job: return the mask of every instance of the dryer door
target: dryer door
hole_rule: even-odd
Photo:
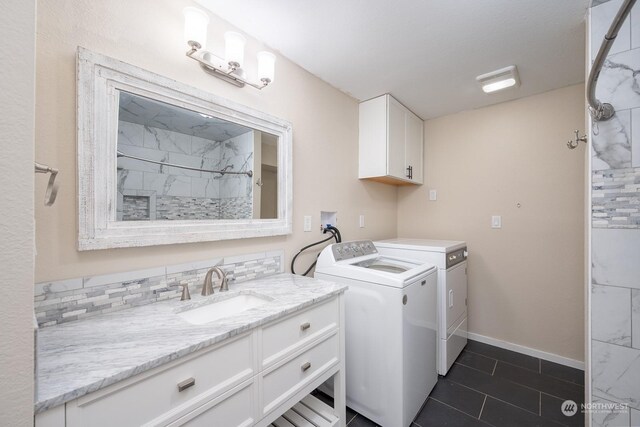
[[[466,313],[467,307],[467,274],[466,269],[467,263],[463,262],[447,270],[445,274],[446,291],[445,296],[445,303],[446,329],[448,330],[453,326],[458,325],[462,317]]]

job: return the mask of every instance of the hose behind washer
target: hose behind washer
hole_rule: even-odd
[[[296,275],[294,265],[297,258],[300,255],[306,250],[310,248],[326,242],[332,239],[335,239],[336,243],[340,243],[342,241],[340,232],[337,228],[330,225],[327,225],[322,233],[326,233],[328,231],[332,234],[330,237],[308,245],[304,247],[292,258],[291,265],[291,272]],[[317,262],[317,258],[319,257],[320,253],[317,254],[316,259],[302,275],[305,276],[314,268]]]

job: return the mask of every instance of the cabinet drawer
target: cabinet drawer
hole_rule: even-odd
[[[254,355],[252,335],[246,335],[232,341],[226,342],[220,347],[202,351],[142,374],[76,400],[67,404],[67,427],[92,425],[92,427],[115,426],[165,425],[252,377],[255,373],[253,360]],[[187,388],[179,392],[178,384],[186,381]],[[194,385],[189,386],[189,379],[195,379]]]
[[[306,344],[317,338],[321,335],[338,327],[339,317],[339,311],[338,300],[335,298],[319,306],[311,308],[272,325],[267,326],[262,329],[262,363],[264,367],[268,366]]]
[[[254,408],[255,384],[254,379],[249,382],[239,386],[188,414],[168,426],[169,427],[187,426],[190,427],[202,427],[221,426],[229,427],[250,426],[255,423],[252,408]]]
[[[339,333],[334,333],[333,335],[283,364],[263,373],[262,380],[263,414],[266,414],[307,384],[311,382],[333,365],[339,362]]]

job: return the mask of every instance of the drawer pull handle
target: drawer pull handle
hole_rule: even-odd
[[[309,322],[306,322],[302,324],[301,323],[300,328],[303,332],[304,331],[310,328],[310,326],[311,326]]]
[[[195,378],[191,377],[177,384],[178,390],[180,392],[181,392],[195,385]]]
[[[302,365],[301,364],[301,369],[303,372],[308,370],[311,366],[310,362],[307,362]]]

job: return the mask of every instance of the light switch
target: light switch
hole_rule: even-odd
[[[431,190],[429,190],[429,200],[432,201],[436,201],[437,199],[437,190],[433,189]]]
[[[361,214],[359,217],[359,226],[360,228],[364,228],[365,226],[365,216]]]
[[[491,217],[491,227],[494,228],[501,228],[501,216],[497,215]]]
[[[312,226],[311,221],[312,223],[312,217],[310,216],[304,216],[304,232],[311,232],[312,230]]]

